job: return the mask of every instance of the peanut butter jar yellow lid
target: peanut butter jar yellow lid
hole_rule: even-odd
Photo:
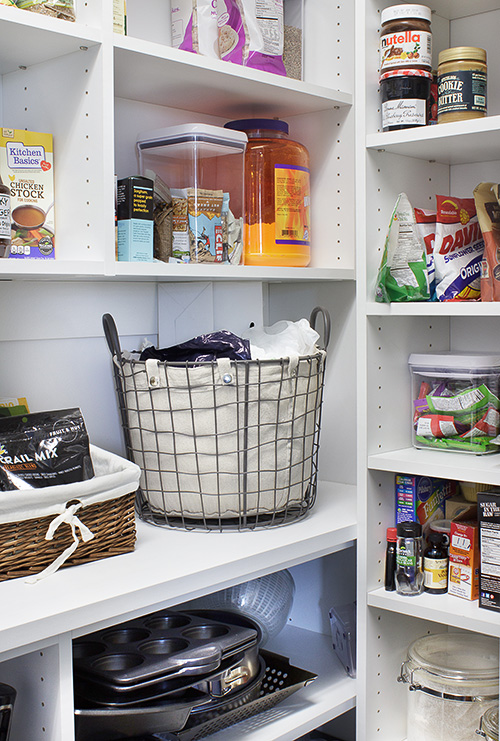
[[[486,51],[483,49],[475,47],[468,47],[462,46],[460,47],[455,47],[443,50],[439,54],[438,60],[439,64],[452,61],[478,61],[486,64]]]

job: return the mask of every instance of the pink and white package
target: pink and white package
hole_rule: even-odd
[[[283,41],[284,37],[283,0],[217,0],[217,20],[220,58],[244,66],[286,76],[286,72],[283,62]]]

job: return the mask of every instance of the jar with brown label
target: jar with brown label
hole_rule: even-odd
[[[438,78],[438,123],[466,120],[486,116],[487,110],[487,74],[486,51],[480,48],[472,47],[455,47],[441,51],[439,55]]]
[[[413,68],[427,71],[431,71],[432,57],[431,9],[426,6],[411,4],[403,4],[387,7],[381,12],[380,57],[380,74],[393,70]]]

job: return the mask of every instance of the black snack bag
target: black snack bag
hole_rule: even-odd
[[[80,408],[69,409],[26,414],[10,417],[0,418],[0,491],[42,487],[83,481],[94,477],[94,472],[89,447],[89,438]]]

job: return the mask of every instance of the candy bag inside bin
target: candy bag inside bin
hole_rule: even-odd
[[[414,211],[405,193],[401,193],[398,197],[391,218],[385,242],[383,255],[378,274],[375,295],[376,302],[382,302],[428,301],[430,297],[425,244],[416,223]]]

